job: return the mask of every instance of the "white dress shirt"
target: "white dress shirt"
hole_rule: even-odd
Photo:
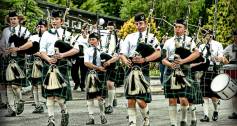
[[[211,57],[217,56],[218,57],[224,56],[223,55],[223,48],[222,44],[214,40],[211,40],[210,43],[210,48],[211,56],[208,57],[210,61],[210,65],[213,65],[213,61],[211,61]],[[206,58],[207,53],[207,49],[205,48],[206,44],[202,44],[201,46],[200,44],[199,51],[202,52],[204,58],[205,56]],[[217,62],[217,64],[218,66],[219,62]]]
[[[237,56],[236,58],[237,54],[237,45],[235,44],[230,44],[232,45],[228,45],[224,50],[224,53],[222,54],[227,55],[229,56],[229,61],[237,61]]]
[[[14,44],[9,45],[9,42],[8,42],[13,30],[13,27],[7,27],[3,30],[0,43],[0,50],[1,52],[7,48],[12,47],[14,47]],[[15,28],[15,30],[14,35],[15,33],[18,37],[19,29],[20,31],[20,36],[24,36],[23,35],[25,31],[26,30],[26,33],[24,37],[24,38],[28,38],[30,36],[30,32],[27,30],[25,29],[27,28],[23,26],[21,26],[21,31],[20,29],[20,25],[17,25]]]
[[[166,53],[168,60],[174,61],[172,60],[174,60],[175,48],[176,50],[175,44],[177,40],[176,39],[177,37],[175,36],[171,38],[166,41],[163,47],[163,49],[167,50],[166,51]],[[196,47],[196,45],[194,41],[191,41],[191,38],[187,36],[185,36],[185,40],[184,41],[184,36],[182,36],[180,42],[181,45],[184,45],[184,48],[188,49],[191,53]]]
[[[127,35],[123,42],[120,43],[120,54],[122,54],[128,57],[130,57],[134,56],[135,52],[136,54],[137,43],[138,45],[139,32],[134,32],[136,33],[132,33],[128,35]],[[157,38],[155,38],[153,43],[150,43],[153,38],[154,35],[150,33],[148,35],[148,39],[147,43],[152,45],[153,47],[154,48],[158,50],[159,48],[160,50],[160,46],[158,46],[155,48],[156,45],[159,44]],[[146,33],[146,29],[143,33],[142,31],[142,40],[145,40]]]
[[[93,63],[93,59],[94,49],[95,47],[90,47],[86,49],[85,48],[84,58],[84,62],[88,62]],[[97,50],[99,49],[95,50],[97,51],[96,66],[101,66],[101,60],[100,55],[100,51]],[[98,46],[96,47],[97,48],[98,48]]]
[[[56,33],[54,34],[50,33],[49,31],[45,31],[43,35],[42,36],[40,44],[40,52],[46,52],[48,56],[49,54],[50,56],[55,54],[54,47],[56,41],[58,40],[62,40],[63,32],[64,34],[64,29],[60,28],[58,28],[57,31],[59,35],[59,37]],[[66,31],[65,34],[65,39],[68,39],[70,35],[70,32]],[[55,29],[50,29],[54,32],[55,32]]]

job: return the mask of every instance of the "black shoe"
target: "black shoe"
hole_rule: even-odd
[[[24,110],[24,101],[22,100],[20,100],[19,103],[18,102],[16,106],[18,107],[16,107],[17,111],[17,115],[20,115]]]
[[[203,119],[200,119],[201,122],[209,122],[210,121],[208,116],[206,114]]]
[[[114,111],[113,110],[112,106],[109,106],[105,108],[105,114],[110,114]]]
[[[44,111],[44,110],[43,106],[39,106],[35,107],[35,110],[31,113],[43,113]]]
[[[101,120],[101,124],[106,124],[107,123],[107,119],[106,119],[105,115],[102,115],[100,116]]]
[[[217,121],[218,119],[218,113],[219,112],[215,111],[213,113],[212,119],[213,121]]]
[[[232,113],[232,115],[228,116],[228,119],[237,119],[237,114],[236,113]]]
[[[36,106],[36,104],[34,103],[32,103],[32,106]]]
[[[86,125],[91,125],[95,124],[95,122],[93,118],[89,118],[89,119],[86,123]]]
[[[15,117],[16,116],[16,112],[11,110],[8,111],[10,112],[6,115],[4,116],[7,117]]]
[[[197,120],[191,120],[191,125],[189,126],[197,126]]]
[[[181,121],[180,124],[180,126],[187,126],[187,123],[185,121]]]
[[[61,126],[67,126],[69,122],[69,114],[67,112],[66,114],[64,110],[62,110],[61,114],[62,112],[61,122]]]
[[[114,99],[113,102],[113,107],[116,107],[117,105],[117,99]]]
[[[78,84],[74,86],[73,90],[77,90],[78,88]]]
[[[50,116],[48,121],[48,125],[46,126],[55,126],[55,120],[53,116]]]

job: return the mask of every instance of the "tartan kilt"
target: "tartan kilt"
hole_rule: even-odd
[[[147,92],[142,94],[133,95],[129,95],[128,93],[128,89],[127,88],[125,88],[129,86],[126,86],[126,83],[124,87],[125,93],[126,100],[127,99],[141,99],[145,101],[146,103],[150,103],[152,101],[151,92]],[[150,84],[149,71],[149,63],[144,63],[146,64],[134,64],[134,66],[136,65],[140,67],[143,74],[147,82],[148,81]],[[128,79],[128,76],[132,69],[127,67],[125,69],[125,79]]]
[[[201,71],[196,71],[198,72],[192,72],[192,77],[194,81],[192,88],[193,95],[194,94],[195,94],[193,98],[194,99],[189,99],[189,102],[195,104],[203,104],[204,103],[202,93],[200,86],[200,78],[198,79],[199,78],[195,78],[195,74],[203,74],[199,72]]]
[[[7,84],[6,77],[6,70],[8,63],[8,62],[7,58],[3,57],[0,57],[0,84],[5,84],[3,85]]]
[[[31,77],[33,68],[33,65],[35,58],[40,58],[40,57],[32,55],[29,57],[28,58],[27,62],[28,60],[27,68],[26,66],[27,71],[26,76],[28,81],[29,80],[31,82],[32,86],[42,85],[43,81],[43,74],[42,77],[38,78],[33,78]],[[43,70],[43,66],[41,70],[42,72]],[[42,62],[43,62],[43,61],[41,58]]]
[[[98,77],[100,81],[100,84],[96,85],[98,90],[99,91],[97,91],[93,93],[89,93],[87,90],[89,89],[85,89],[86,91],[86,97],[87,101],[89,99],[93,99],[99,96],[102,96],[100,97],[105,98],[107,94],[106,78],[106,73],[104,72],[97,72]],[[88,73],[89,75],[90,70],[88,70],[86,76],[86,80],[88,77]],[[86,86],[87,88],[87,85]]]
[[[109,80],[115,82],[115,87],[121,87],[124,83],[125,73],[124,69],[122,65],[118,60],[116,63],[115,61],[116,66],[115,68],[111,68],[107,69],[106,74],[106,80]]]
[[[49,89],[44,88],[44,86],[42,86],[42,96],[45,98],[53,96],[57,96],[58,97],[63,98],[67,101],[72,100],[72,94],[69,78],[69,70],[70,68],[68,64],[68,61],[63,59],[63,60],[58,61],[57,64],[56,64],[60,72],[64,78],[67,82],[67,86],[65,86],[65,87],[52,90],[47,90]],[[45,61],[44,60],[43,71],[43,78],[45,79],[49,68],[49,64]]]
[[[218,72],[210,71],[206,71],[202,74],[204,75],[202,76],[200,85],[203,97],[210,97],[208,98],[215,97],[220,98],[216,93],[211,90],[211,83],[214,78],[218,75]]]
[[[19,66],[23,71],[23,72],[26,76],[26,66],[25,59],[25,55],[19,55],[12,57],[13,56],[9,56],[6,61],[8,63],[6,63],[7,65],[4,71],[6,72],[6,69],[9,64],[9,61],[13,59],[14,60],[16,61]],[[20,79],[16,79],[12,81],[6,81],[7,83],[5,84],[11,85],[15,85],[25,87],[30,86],[29,80],[28,82],[26,78],[27,77]],[[6,73],[5,75],[5,80],[6,78]]]
[[[170,75],[171,75],[173,71],[170,67],[169,69],[167,66],[165,68],[163,81],[164,89],[165,98],[174,98],[185,97],[190,100],[193,99],[194,99],[195,94],[194,91],[195,93],[193,86],[194,81],[192,79],[191,73],[191,69],[183,70],[184,75],[186,75],[186,79],[190,81],[188,82],[192,85],[190,86],[192,87],[186,86],[184,88],[173,90],[171,88],[171,79]]]

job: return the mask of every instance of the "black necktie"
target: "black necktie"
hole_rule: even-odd
[[[141,42],[142,40],[142,32],[139,32],[139,35],[138,42]]]
[[[207,57],[211,56],[210,45],[210,43],[207,43],[206,46],[207,52],[207,56],[205,57]]]
[[[98,65],[96,63],[97,56],[97,52],[96,47],[94,47],[93,60],[94,61],[92,61],[94,65]]]

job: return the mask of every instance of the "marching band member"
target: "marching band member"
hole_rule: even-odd
[[[89,46],[88,40],[89,34],[88,27],[89,27],[87,23],[82,26],[82,30],[81,34],[80,34],[76,36],[75,37],[73,41],[73,42],[75,41],[79,46],[80,50],[80,54],[78,58],[76,58],[76,62],[72,64],[72,67],[71,72],[72,78],[75,84],[74,89],[75,90],[80,86],[81,91],[86,91],[84,90],[85,86],[85,79],[87,71],[87,67],[84,64],[84,52]],[[80,68],[80,77],[78,71]]]
[[[42,63],[41,59],[40,61],[39,45],[42,35],[46,30],[47,32],[48,25],[47,21],[42,19],[38,22],[36,29],[37,27],[37,33],[39,34],[33,35],[32,35],[24,45],[17,47],[11,48],[12,53],[13,52],[16,52],[23,51],[28,54],[34,54],[34,56],[32,55],[31,59],[34,60],[35,60],[32,64],[32,71],[28,73],[30,73],[31,82],[33,86],[33,92],[35,104],[36,104],[35,109],[33,112],[34,113],[43,113],[44,111],[43,105],[44,101],[44,100],[42,96],[42,82],[41,78],[42,76],[37,74],[41,73],[42,69],[41,69],[43,64]],[[36,70],[37,69],[39,70]]]
[[[104,62],[103,66],[106,68],[106,80],[108,93],[107,96],[105,112],[107,114],[109,114],[113,112],[113,103],[115,96],[115,82],[117,78],[115,77],[118,75],[116,75],[118,71],[115,70],[115,63],[119,58],[115,51],[116,47],[116,40],[114,32],[115,28],[115,26],[114,22],[110,21],[107,24],[107,30],[103,32],[105,32],[106,33],[102,33],[101,37],[102,45],[102,49],[104,54],[105,52],[105,55],[111,56],[111,58]]]
[[[6,70],[6,80],[8,81],[7,88],[7,93],[9,114],[5,116],[10,117],[18,115],[22,113],[24,109],[24,102],[22,98],[21,88],[23,85],[23,87],[27,86],[25,82],[24,83],[25,75],[22,69],[24,67],[25,59],[24,61],[24,56],[25,55],[12,52],[12,47],[18,47],[24,43],[30,35],[30,32],[24,27],[20,24],[20,20],[19,17],[15,11],[11,12],[9,12],[9,16],[8,16],[7,20],[10,26],[4,29],[2,34],[1,43],[2,46],[0,48],[5,49],[6,49],[6,53],[11,53],[9,56],[10,60]]]
[[[86,123],[86,125],[96,124],[95,123],[94,118],[93,114],[94,114],[93,110],[94,104],[94,99],[97,99],[99,104],[100,112],[101,124],[106,124],[107,122],[107,120],[105,116],[105,104],[104,100],[105,94],[105,82],[104,84],[105,68],[102,66],[101,61],[100,52],[98,48],[100,38],[99,34],[94,32],[89,35],[89,42],[91,46],[85,50],[84,60],[85,66],[89,69],[87,74],[86,81],[86,90],[87,106],[89,115],[89,119]]]
[[[237,31],[236,29],[233,33],[233,36],[234,40],[233,44],[228,45],[224,50],[224,55],[227,57],[225,58],[224,59],[224,64],[235,64],[236,66],[237,62]],[[237,93],[232,99],[233,112],[232,115],[231,115],[227,118],[232,119],[237,119]],[[235,72],[232,73],[231,77],[236,80],[237,78],[237,74],[236,70],[237,68],[235,68]]]
[[[211,98],[214,108],[214,113],[213,111],[212,119],[213,121],[217,121],[218,117],[218,107],[220,103],[219,98],[219,96],[211,90],[210,86],[212,81],[217,74],[218,76],[220,64],[223,58],[223,49],[222,44],[212,39],[212,31],[209,30],[208,29],[204,39],[206,43],[201,45],[200,44],[199,50],[203,52],[203,56],[207,57],[210,61],[210,64],[207,71],[205,71],[201,79],[200,87],[201,87],[203,99],[204,100],[203,107],[204,114],[204,118],[200,119],[201,122],[209,122],[209,116],[208,112],[209,104],[209,98]]]
[[[53,11],[52,14],[51,24],[53,28],[45,32],[41,38],[40,47],[41,58],[45,60],[48,63],[44,65],[44,66],[43,70],[45,78],[43,84],[43,95],[46,99],[46,103],[48,110],[48,114],[49,118],[48,122],[48,126],[55,126],[54,111],[56,101],[59,105],[61,109],[62,118],[61,119],[61,126],[67,126],[69,122],[69,114],[66,107],[66,101],[70,100],[72,99],[71,88],[69,83],[68,74],[68,62],[65,58],[73,55],[79,52],[78,49],[73,48],[65,53],[62,53],[59,51],[67,47],[66,46],[60,47],[63,43],[62,41],[66,40],[70,36],[69,32],[61,28],[61,27],[64,22],[62,13],[59,11]],[[45,67],[49,64],[48,72],[46,71],[47,67]],[[67,79],[63,78],[67,76]]]
[[[185,35],[186,25],[184,20],[182,19],[178,19],[180,20],[176,20],[175,26],[174,28],[175,36],[167,40],[164,45],[163,49],[165,50],[166,54],[166,58],[163,59],[162,62],[166,67],[165,70],[163,83],[164,87],[164,91],[165,97],[169,99],[169,113],[171,124],[171,126],[177,126],[177,99],[179,100],[181,107],[181,119],[180,126],[186,126],[187,124],[187,112],[189,103],[188,99],[193,99],[193,95],[192,90],[192,84],[191,73],[189,67],[185,67],[186,64],[189,63],[198,57],[199,57],[199,52],[197,48],[196,50],[195,44],[191,39],[191,38]],[[196,122],[196,118],[192,115],[191,123],[195,123]],[[187,50],[187,54],[183,51],[178,51],[178,49],[185,50]],[[183,57],[182,57],[182,55],[188,55],[187,56]]]
[[[149,62],[154,60],[160,57],[160,51],[158,51],[159,47],[160,46],[156,45],[158,42],[156,38],[150,33],[146,32],[147,28],[147,24],[146,19],[144,13],[137,13],[135,16],[135,22],[138,32],[133,33],[128,35],[125,39],[121,44],[120,55],[120,57],[123,63],[128,66],[129,71],[126,73],[130,74],[125,76],[127,76],[125,82],[125,94],[126,98],[128,101],[128,108],[129,126],[136,126],[136,103],[139,105],[142,116],[144,120],[143,119],[144,126],[148,126],[150,125],[148,103],[150,103],[152,99],[151,98],[150,86],[149,71]],[[151,52],[152,53],[142,55],[144,54],[141,53],[145,53],[147,52]],[[143,41],[147,37],[148,41],[148,42]],[[145,48],[150,46],[149,50],[145,50],[149,48]],[[148,43],[152,41],[153,40],[151,39],[155,40],[151,43]],[[135,77],[133,78],[132,76],[136,76],[136,79]],[[138,51],[139,55],[137,56]],[[136,80],[141,80],[139,81]]]

